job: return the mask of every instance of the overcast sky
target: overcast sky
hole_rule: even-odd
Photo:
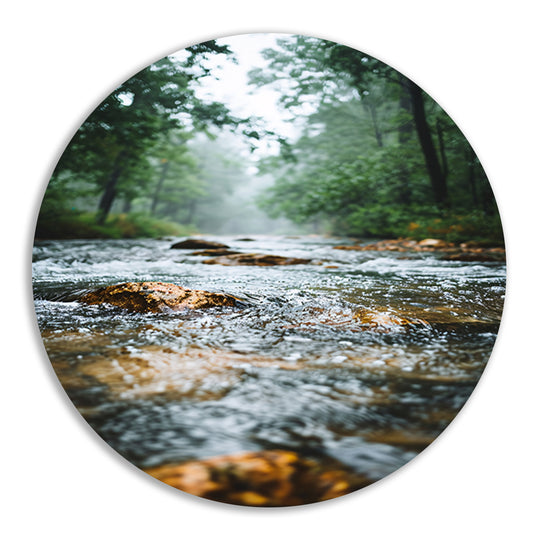
[[[251,69],[268,65],[259,52],[266,48],[274,47],[281,34],[247,34],[217,39],[220,44],[227,44],[234,51],[238,64],[234,64],[224,55],[218,56],[212,60],[211,65],[220,67],[212,72],[218,79],[212,76],[204,79],[203,88],[198,94],[225,103],[235,115],[243,117],[255,116],[262,117],[270,128],[276,132],[285,136],[294,137],[296,131],[294,126],[286,121],[291,115],[283,111],[276,105],[280,93],[267,86],[259,88],[248,86],[248,73]]]

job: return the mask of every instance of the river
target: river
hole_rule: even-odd
[[[441,261],[438,253],[358,251],[334,249],[348,240],[319,237],[279,237],[253,236],[253,240],[217,236],[209,238],[230,245],[232,249],[312,259],[310,264],[268,267],[207,265],[204,257],[169,248],[178,239],[41,241],[34,246],[33,279],[36,315],[47,353],[71,400],[95,431],[123,456],[141,469],[249,450],[289,449],[323,463],[333,461],[374,481],[396,470],[431,443],[449,424],[477,385],[495,342],[504,301],[506,272],[504,263]],[[90,306],[76,301],[86,290],[126,281],[163,281],[191,288],[227,293],[245,301],[244,308],[194,310],[155,314],[133,313],[108,306]]]

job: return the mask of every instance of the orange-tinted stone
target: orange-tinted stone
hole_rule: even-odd
[[[148,474],[174,487],[194,495],[217,501],[239,505],[273,507],[299,505],[321,501],[344,495],[370,484],[371,480],[340,469],[321,465],[314,460],[303,458],[294,452],[282,450],[269,450],[256,452],[244,452],[196,461],[191,461],[178,465],[166,465],[145,470]]]
[[[230,254],[212,258],[203,261],[204,264],[215,264],[227,266],[239,266],[243,265],[250,266],[265,266],[288,265],[305,264],[310,263],[311,259],[292,258],[280,256],[255,253],[241,253],[237,254]]]
[[[133,283],[125,283],[101,288],[87,293],[80,298],[80,302],[92,305],[103,304],[110,304],[135,312],[161,312],[169,310],[176,310],[186,308],[194,309],[218,306],[236,306],[239,300],[231,296],[219,293],[212,293],[207,291],[187,289],[170,283],[154,282],[135,282]]]

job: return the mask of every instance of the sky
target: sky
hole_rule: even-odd
[[[217,43],[229,45],[237,60],[237,64],[233,63],[224,55],[216,56],[209,64],[219,67],[213,71],[218,80],[212,76],[204,79],[202,86],[198,91],[198,95],[216,100],[225,103],[235,115],[245,118],[252,116],[262,117],[270,128],[278,134],[291,138],[295,138],[298,132],[297,128],[287,120],[292,116],[281,109],[277,104],[280,92],[268,86],[260,87],[253,87],[248,85],[248,73],[251,69],[268,65],[261,55],[261,50],[276,46],[276,40],[283,35],[279,34],[254,33],[217,39]],[[271,152],[265,144],[257,150],[257,156],[264,155]]]

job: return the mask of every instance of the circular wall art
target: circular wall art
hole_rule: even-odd
[[[497,206],[484,170],[467,140],[443,109],[414,82],[370,55],[330,41],[302,35],[250,34],[199,43],[154,63],[120,85],[85,120],[68,145],[52,175],[39,212],[33,255],[33,285],[37,318],[45,348],[61,384],[85,420],[118,453],[146,473],[182,491],[211,500],[245,506],[296,506],[350,494],[394,472],[422,451],[448,426],[471,394],[489,358],[498,331],[505,293],[505,251]]]

